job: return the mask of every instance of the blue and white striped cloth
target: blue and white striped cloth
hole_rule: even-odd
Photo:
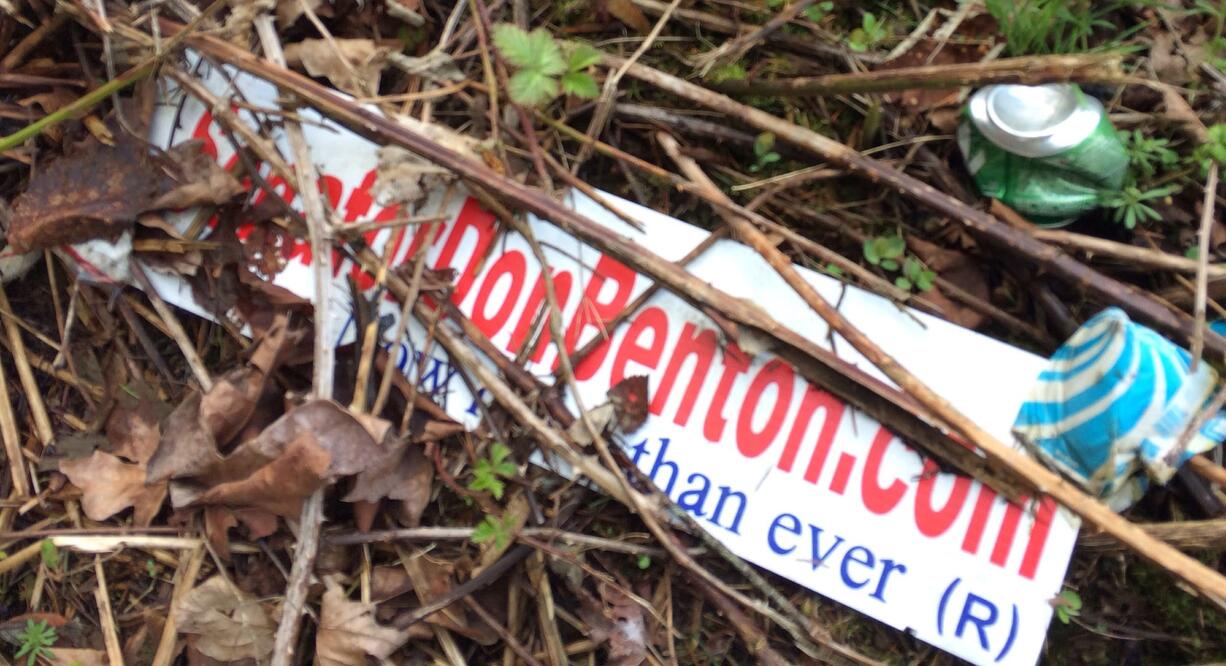
[[[1120,512],[1143,495],[1150,479],[1164,485],[1188,457],[1211,449],[1226,438],[1226,413],[1215,414],[1189,441],[1185,451],[1176,451],[1181,436],[1213,394],[1219,374],[1206,363],[1199,363],[1195,372],[1190,372],[1190,354],[1148,328],[1131,322],[1122,310],[1111,307],[1087,321],[1056,353],[1021,407],[1013,431],[1041,459]]]

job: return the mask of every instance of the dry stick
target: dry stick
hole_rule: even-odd
[[[1226,547],[1226,519],[1212,519],[1200,521],[1183,521],[1163,523],[1139,524],[1137,526],[1156,538],[1184,551],[1209,550],[1221,550]],[[1119,552],[1124,550],[1117,540],[1105,534],[1093,534],[1082,532],[1077,541],[1078,551],[1100,552],[1104,553]],[[1200,460],[1205,464],[1216,467],[1212,462],[1198,456],[1192,459],[1189,464]]]
[[[331,239],[324,209],[317,186],[318,174],[300,125],[296,120],[286,118],[285,129],[297,167],[294,171],[298,191],[302,197],[313,261],[314,287],[314,359],[312,377],[312,393],[318,399],[330,399],[333,393],[334,373],[334,359],[329,330],[330,314]],[[318,548],[323,514],[324,488],[319,488],[308,497],[303,506],[300,518],[298,539],[278,626],[274,639],[272,666],[288,666],[292,663],[300,625],[299,621],[306,603],[310,580]],[[284,68],[285,61],[271,16],[264,14],[255,19],[255,26],[266,56]]]
[[[1019,254],[1046,271],[1074,285],[1083,287],[1108,302],[1116,303],[1147,323],[1185,340],[1191,340],[1197,329],[1192,318],[1182,312],[1173,312],[1141,290],[1104,276],[1064,253],[929,185],[822,135],[693,84],[641,64],[634,64],[628,70],[628,74],[672,94],[724,113],[808,151],[837,166],[856,173],[876,183],[894,188],[938,212],[964,224],[985,240],[1003,250]],[[1211,332],[1205,335],[1206,346],[1218,353],[1226,353],[1226,338]],[[606,63],[615,66],[624,63],[622,59],[605,55]]]
[[[1099,255],[1128,262],[1134,265],[1195,275],[1198,271],[1199,261],[1185,257],[1123,243],[1063,230],[1035,228],[1032,233],[1040,240],[1067,248],[1082,251],[1092,256]],[[1208,264],[1206,270],[1208,275],[1214,277],[1226,277],[1226,264]]]
[[[740,237],[761,253],[780,275],[831,328],[845,339],[888,377],[920,402],[924,407],[991,458],[1000,462],[1040,491],[1049,495],[1093,525],[1116,537],[1139,554],[1171,572],[1220,606],[1226,602],[1226,577],[1152,537],[1095,499],[1085,494],[1025,454],[998,440],[963,414],[899,364],[874,342],[848,321],[799,275],[786,257],[770,244],[769,240],[748,221],[730,216],[726,219]],[[694,162],[682,157],[683,169],[697,177],[702,172]],[[667,135],[660,135],[660,140],[668,151],[677,152],[674,139]]]
[[[471,597],[464,597],[464,601],[468,608],[478,615],[478,617],[495,631],[507,646],[530,666],[542,666],[512,633],[476,600]]]
[[[193,587],[205,558],[205,548],[201,545],[191,550],[187,557],[181,559],[174,580],[174,589],[166,616],[166,621],[151,666],[169,666],[176,655],[175,645],[177,641],[176,610]]]
[[[701,76],[705,76],[718,64],[733,62],[741,58],[756,45],[794,19],[817,0],[797,0],[790,3],[764,24],[751,32],[743,34],[730,41],[726,41],[711,51],[699,55],[694,58],[694,65]]]
[[[94,563],[95,575],[97,586],[94,591],[96,604],[98,609],[100,623],[103,629],[104,640],[109,666],[124,666],[124,660],[114,616],[109,596],[108,588],[100,556],[95,555]]]
[[[1215,463],[1203,456],[1198,455],[1190,458],[1187,464],[1200,476],[1226,490],[1226,469]]]
[[[409,127],[358,106],[318,83],[207,35],[189,38],[193,47],[311,100],[317,109],[353,131],[377,143],[398,145],[410,150],[532,212],[647,277],[661,283],[687,302],[758,332],[776,341],[775,354],[796,367],[807,380],[834,393],[894,430],[898,435],[930,449],[1007,497],[1014,498],[1021,494],[1015,483],[988,473],[988,461],[966,448],[950,441],[942,430],[934,426],[926,411],[911,397],[837,357],[805,336],[785,327],[753,302],[731,297],[629,239],[562,205],[554,198],[496,172],[488,166],[460,154]],[[161,18],[162,31],[171,33],[182,29],[173,22]]]
[[[197,352],[190,338],[172,309],[160,296],[149,281],[138,260],[132,259],[130,263],[132,275],[141,289],[145,292],[173,339],[179,347],[201,388],[205,392],[211,391],[213,385],[209,374]]]
[[[4,324],[15,364],[23,390],[31,412],[38,437],[44,448],[52,444],[55,436],[40,389],[32,371],[25,345],[19,329],[12,317],[4,317]],[[4,288],[0,285],[0,311],[13,312]]]
[[[697,577],[689,576],[690,580],[729,622],[740,637],[750,654],[760,666],[784,666],[789,663],[771,647],[766,634],[753,624],[750,618],[725,596]]]
[[[639,59],[653,44],[679,4],[681,0],[671,0],[670,4],[664,9],[651,30],[644,40],[628,59],[621,66],[605,79],[600,97],[593,112],[586,135],[594,139],[602,134],[607,124],[616,100],[617,88],[630,65]],[[591,154],[590,144],[584,144],[580,148],[573,162],[571,172],[576,175],[579,169]]]
[[[1108,83],[1122,81],[1121,56],[1114,54],[1098,55],[1061,55],[1020,57],[984,62],[920,66],[855,73],[768,80],[754,79],[727,81],[714,85],[714,89],[733,94],[776,96],[828,96],[919,89],[941,89],[1004,83],[1029,85],[1073,81]]]
[[[1218,184],[1219,168],[1216,161],[1211,160],[1204,190],[1204,196],[1200,223],[1194,308],[1196,330],[1191,349],[1191,370],[1195,371],[1201,359],[1203,351],[1208,283],[1208,267],[1210,238],[1214,217],[1216,192]]]
[[[0,436],[3,440],[4,449],[9,460],[10,470],[13,482],[13,492],[18,496],[24,498],[30,496],[31,492],[29,479],[27,475],[25,459],[21,446],[16,417],[13,410],[6,376],[2,364],[0,364]]]
[[[853,54],[840,46],[822,43],[811,36],[807,37],[787,34],[774,33],[766,36],[766,42],[795,52],[827,58],[836,57],[840,59]],[[693,23],[713,32],[724,34],[741,34],[754,28],[724,16],[691,9],[681,8],[673,12],[677,18]],[[634,4],[652,15],[659,15],[667,9],[668,5],[658,0],[631,0]],[[856,58],[864,62],[881,62],[880,58],[866,54],[854,54]]]

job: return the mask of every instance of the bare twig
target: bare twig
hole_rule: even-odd
[[[1214,218],[1215,201],[1218,182],[1219,168],[1216,161],[1211,161],[1205,185],[1198,239],[1198,248],[1194,311],[1195,323],[1196,327],[1191,346],[1191,370],[1195,371],[1201,360],[1204,344],[1205,321],[1208,284],[1208,265],[1210,249],[1210,239]]]
[[[795,0],[783,8],[763,25],[752,31],[725,42],[714,49],[694,58],[694,65],[701,76],[706,76],[713,67],[738,60],[756,45],[764,41],[770,35],[800,15],[806,9],[817,0]]]
[[[752,79],[724,81],[712,87],[723,92],[748,95],[779,96],[829,96],[917,89],[941,89],[1006,83],[1028,85],[1070,81],[1093,82],[1119,82],[1123,77],[1121,66],[1122,58],[1117,54],[1081,54],[1074,55],[1032,56],[983,62],[934,65],[877,70],[856,73],[782,79]]]

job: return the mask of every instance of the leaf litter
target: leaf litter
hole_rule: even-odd
[[[539,438],[497,407],[470,433],[399,371],[378,414],[368,392],[397,360],[382,347],[367,352],[362,339],[338,351],[339,378],[329,400],[313,394],[311,304],[268,281],[310,251],[301,219],[277,198],[295,196],[242,136],[242,159],[223,168],[211,138],[160,151],[144,140],[154,86],[141,84],[74,112],[7,151],[2,181],[8,252],[35,251],[32,275],[6,286],[29,350],[3,359],[21,455],[13,469],[34,487],[21,497],[6,477],[2,606],[11,618],[0,634],[13,655],[25,620],[48,621],[59,637],[46,664],[108,664],[108,631],[129,663],[268,663],[310,497],[325,492],[323,535],[306,602],[319,622],[306,621],[297,663],[559,663],[581,659],[610,664],[804,662],[799,642],[771,619],[717,613],[723,593],[692,585],[632,509],[528,463],[540,452]],[[1088,32],[1061,44],[1077,26],[1035,35],[978,6],[959,12],[897,3],[866,9],[814,3],[783,26],[767,29],[783,3],[636,2],[457,4],[280,1],[229,5],[207,25],[259,53],[261,16],[270,16],[290,66],[519,181],[546,189],[567,179],[541,156],[559,161],[592,184],[694,220],[693,198],[613,152],[555,129],[558,117],[579,133],[607,106],[612,120],[591,123],[596,137],[651,164],[661,163],[653,132],[670,131],[744,204],[830,248],[888,284],[901,275],[864,254],[873,239],[905,239],[895,264],[913,260],[941,280],[908,280],[914,303],[950,320],[1045,354],[1063,315],[1079,320],[1102,303],[986,247],[960,225],[832,169],[806,180],[805,163],[729,118],[715,118],[625,80],[614,98],[600,98],[606,67],[589,44],[629,57],[665,12],[668,18],[641,62],[691,77],[685,66],[726,36],[756,35],[745,54],[697,79],[702,84],[990,62],[1012,36],[1048,50],[1121,49],[1140,75],[1184,88],[1130,86],[1111,101],[1113,117],[1175,155],[1146,157],[1145,185],[1182,184],[1147,228],[1128,230],[1093,215],[1074,228],[1138,248],[1186,257],[1196,243],[1200,162],[1221,145],[1195,146],[1224,115],[1213,90],[1222,88],[1222,15],[1201,2],[1181,12],[1122,7],[1094,15]],[[0,76],[0,122],[6,135],[65,107],[166,42],[146,31],[160,19],[189,20],[204,7],[174,1],[146,14],[41,3],[13,9]],[[1157,570],[1127,554],[1101,561],[1085,554],[1074,561],[1070,581],[1080,586],[1086,622],[1053,626],[1050,657],[1071,646],[1109,662],[1163,658],[1205,662],[1226,655],[1221,616],[1172,595]],[[840,98],[740,97],[906,168],[954,196],[969,198],[952,139],[966,88],[920,84]],[[874,659],[905,661],[926,658],[921,644],[775,579],[802,615]],[[382,146],[373,168],[375,202],[424,215],[426,194],[454,186],[457,178],[436,164],[396,146]],[[642,376],[623,381],[588,415],[602,437],[629,436],[648,418],[651,397]],[[177,309],[171,318],[124,282],[132,257],[154,272],[186,275],[209,320]],[[1084,251],[1081,260],[1188,310],[1194,297],[1175,277]],[[556,392],[521,386],[523,398],[587,453],[600,444],[583,422],[561,419]],[[1160,494],[1136,509],[1138,518],[1175,521],[1207,511],[1177,494]],[[99,561],[105,582],[84,555],[43,536],[127,540]],[[64,246],[118,238],[121,249],[90,275]],[[417,286],[435,303],[446,300],[462,276],[426,268]],[[711,552],[691,550],[713,575],[745,590],[743,574]],[[232,99],[234,113],[260,114],[264,134],[299,118]],[[187,348],[202,359],[213,385],[202,390],[186,360]],[[346,202],[324,198],[329,221],[347,216]],[[337,259],[364,250],[361,239],[336,243]],[[170,223],[176,210],[200,208],[188,228]],[[1213,221],[1209,250],[1221,260],[1220,222]],[[18,393],[19,364],[41,374]],[[53,438],[38,433],[39,409],[50,414]],[[31,31],[49,16],[72,27],[57,24],[40,37]],[[94,590],[104,587],[112,607],[103,618]],[[651,120],[635,116],[626,101],[653,109]],[[674,532],[679,544],[700,546],[696,535]],[[388,297],[379,279],[367,298]],[[1201,553],[1217,562],[1223,543]],[[161,66],[182,66],[175,52]],[[91,259],[89,245],[70,250]]]

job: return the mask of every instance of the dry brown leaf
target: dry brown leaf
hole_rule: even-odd
[[[276,5],[276,15],[277,21],[280,27],[284,28],[288,27],[298,20],[305,12],[303,7],[304,0],[277,0]],[[313,11],[318,8],[323,0],[305,0],[305,5]]]
[[[15,250],[21,252],[116,235],[130,228],[138,215],[148,209],[161,190],[163,176],[151,159],[144,143],[122,131],[115,146],[108,147],[92,139],[36,172],[24,193],[15,199],[13,220],[8,232],[8,240]]]
[[[233,661],[241,659],[263,659],[271,653],[276,626],[262,605],[254,598],[235,587],[223,577],[218,575],[193,588],[174,611],[179,632],[198,635],[193,646],[208,657],[223,661]]]
[[[373,617],[374,605],[348,600],[334,576],[324,578],[326,589],[323,596],[319,628],[317,633],[315,662],[316,666],[367,666],[367,655],[387,664],[388,657],[403,643],[401,632],[393,628],[380,626]]]
[[[53,647],[49,658],[45,658],[45,662],[40,660],[39,664],[45,663],[49,666],[106,666],[110,663],[105,652],[100,650]]]
[[[284,50],[287,63],[293,66],[301,66],[312,76],[328,78],[339,90],[361,97],[370,96],[378,92],[380,73],[386,65],[390,48],[378,45],[371,39],[309,39],[287,45]]]
[[[154,200],[150,209],[180,209],[203,205],[216,205],[226,203],[245,191],[241,183],[225,170],[210,156],[202,150],[203,142],[195,140],[173,146],[167,154],[177,168],[177,185]]]
[[[647,632],[644,621],[642,608],[618,589],[610,585],[602,584],[599,591],[607,606],[604,613],[611,623],[613,629],[609,635],[609,652],[606,663],[610,666],[638,666],[646,660],[647,656],[646,640]]]
[[[83,490],[82,506],[91,520],[102,521],[129,507],[135,507],[134,522],[140,526],[148,526],[159,510],[167,492],[166,484],[162,482],[146,485],[146,471],[143,465],[126,463],[114,455],[101,451],[96,451],[89,458],[61,461],[60,469],[74,485]]]
[[[286,447],[281,455],[238,480],[220,483],[210,488],[191,501],[192,505],[221,505],[239,508],[259,508],[287,518],[295,519],[300,515],[303,501],[317,489],[323,486],[332,458],[309,433],[303,433]]]
[[[331,455],[331,465],[328,470],[329,480],[393,466],[397,463],[399,450],[393,446],[385,446],[383,440],[390,429],[390,423],[373,417],[359,418],[337,403],[326,400],[312,400],[292,410],[269,426],[251,446],[254,452],[269,458],[276,456],[291,442],[306,434],[311,435],[321,448]]]
[[[151,482],[164,480],[173,477],[193,477],[218,464],[220,457],[213,435],[203,426],[200,416],[201,394],[192,394],[181,403],[168,417],[162,428],[162,434],[158,448],[148,462],[148,478]]]
[[[650,32],[652,25],[641,10],[630,0],[606,0],[605,9],[613,16],[623,23],[640,33],[646,33]]]
[[[113,409],[106,423],[106,433],[111,452],[142,465],[146,464],[156,451],[160,440],[159,412],[163,406],[147,401],[142,401],[131,408],[121,406]]]

